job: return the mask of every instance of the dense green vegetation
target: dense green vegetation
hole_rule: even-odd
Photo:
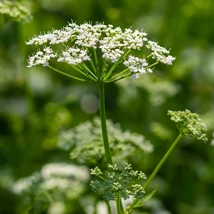
[[[75,167],[79,165],[86,165],[85,161],[86,157],[81,154],[78,160],[74,160],[69,157],[78,157],[78,151],[74,150],[72,154],[58,147],[62,131],[76,127],[80,124],[93,120],[98,114],[98,94],[96,85],[72,80],[49,69],[41,66],[27,68],[27,57],[36,49],[24,43],[34,36],[52,29],[61,28],[72,20],[79,24],[86,22],[112,24],[122,28],[143,29],[148,33],[148,37],[170,50],[172,55],[177,58],[172,66],[157,65],[153,73],[142,76],[136,80],[128,78],[118,82],[106,85],[106,102],[107,118],[120,125],[118,133],[127,130],[141,134],[153,145],[153,152],[147,153],[136,151],[128,159],[132,164],[134,169],[142,170],[148,176],[174,140],[178,133],[175,125],[170,121],[167,110],[183,110],[188,109],[200,115],[208,129],[208,144],[185,137],[163,166],[154,181],[149,187],[149,191],[158,188],[158,190],[143,210],[134,213],[210,214],[214,213],[214,150],[211,143],[214,131],[214,40],[214,2],[210,0],[181,0],[177,1],[165,0],[120,0],[116,1],[110,0],[29,0],[24,3],[25,10],[21,8],[21,15],[13,16],[5,12],[0,4],[0,134],[0,214],[25,214],[29,208],[29,204],[37,206],[33,213],[38,213],[60,214],[56,208],[50,208],[47,198],[37,185],[35,189],[38,198],[30,197],[30,193],[26,193],[29,197],[20,196],[14,193],[14,184],[21,178],[29,176],[36,172],[40,173],[36,178],[39,185],[43,184],[44,172],[49,163],[65,163]],[[57,199],[64,202],[68,213],[90,213],[89,208],[95,199],[89,185],[88,168],[81,167],[84,179],[69,181],[70,191],[60,190],[51,193],[55,196],[49,201]],[[99,158],[91,160],[87,159],[87,167],[95,167]],[[90,138],[90,133],[84,130],[85,138]],[[59,191],[65,191],[67,195],[63,197]],[[69,67],[62,64],[63,69],[68,71]],[[77,129],[77,134],[81,136],[81,129]]]

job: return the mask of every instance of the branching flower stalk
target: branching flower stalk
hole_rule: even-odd
[[[112,25],[107,25],[99,23],[93,25],[89,23],[85,23],[81,25],[72,22],[60,30],[54,30],[34,37],[25,44],[30,45],[35,45],[41,47],[33,55],[28,58],[28,67],[33,67],[39,65],[47,67],[70,78],[81,81],[87,81],[97,83],[99,91],[100,107],[100,115],[104,147],[106,160],[108,164],[112,165],[112,160],[108,138],[106,122],[104,84],[118,81],[128,77],[137,78],[141,75],[148,73],[152,73],[155,65],[161,63],[171,65],[175,58],[171,56],[169,50],[168,50],[154,42],[147,39],[147,34],[141,30],[132,30],[131,28],[123,30],[119,27],[114,28]],[[68,71],[61,70],[55,68],[56,62],[68,64],[72,68]],[[120,199],[120,194],[117,194],[117,202],[119,213],[124,213]],[[57,61],[53,64],[53,60]]]
[[[155,177],[158,172],[167,159],[174,149],[182,137],[182,134],[179,134],[178,136],[171,146],[167,151],[163,157],[157,165],[150,176],[147,180],[143,186],[145,190],[146,189],[150,183]],[[134,208],[138,206],[138,202],[139,204],[141,203],[139,199],[135,199],[131,205],[127,207],[126,211],[128,212],[126,213],[131,213]]]
[[[206,136],[206,132],[207,130],[206,125],[200,122],[201,120],[198,114],[192,113],[188,110],[182,111],[172,111],[168,110],[168,115],[170,115],[172,121],[174,121],[179,130],[179,134],[173,143],[167,151],[163,157],[157,165],[148,179],[145,183],[143,187],[146,189],[158,172],[167,159],[183,136],[187,136],[191,137],[195,139],[204,141],[206,143],[208,140]],[[141,203],[139,199],[135,199],[133,202],[126,210],[127,213],[131,213],[131,211]]]

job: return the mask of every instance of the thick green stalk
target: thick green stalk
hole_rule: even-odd
[[[146,182],[143,187],[144,187],[145,190],[147,187],[154,178],[159,170],[167,159],[172,152],[179,141],[183,135],[180,133],[171,146],[167,151],[156,167],[152,173],[149,178]],[[132,204],[128,207],[128,210],[132,210],[137,203],[138,203],[139,199],[135,199]]]
[[[109,202],[110,201],[106,201],[107,208],[108,212],[108,214],[111,214],[111,208]]]
[[[121,199],[120,192],[119,190],[116,194],[116,202],[117,214],[124,214],[124,212],[122,203]]]
[[[99,90],[99,96],[100,112],[101,125],[102,131],[103,141],[105,153],[105,158],[106,156],[107,163],[112,165],[112,159],[109,144],[107,128],[106,122],[106,118],[105,103],[104,85],[104,83],[103,82],[99,82],[98,84]]]
[[[104,84],[103,82],[99,82],[98,84],[99,90],[99,95],[100,113],[101,125],[102,131],[103,141],[105,153],[105,158],[106,156],[107,163],[112,165],[113,164],[111,154],[109,145],[108,134],[106,122],[106,118],[105,101]],[[116,198],[116,202],[118,214],[124,214],[123,207],[121,199],[119,191]]]

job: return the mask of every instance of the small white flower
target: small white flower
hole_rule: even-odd
[[[32,67],[38,65],[48,66],[49,64],[49,60],[52,58],[58,57],[57,56],[56,52],[55,54],[54,52],[50,47],[46,47],[42,50],[44,51],[40,51],[40,50],[36,52],[36,54],[30,57],[29,56],[28,62],[28,66],[26,67]]]
[[[119,49],[110,49],[108,50],[103,50],[103,58],[109,59],[112,63],[116,62],[123,54],[124,52]]]
[[[159,46],[156,42],[148,41],[148,45],[146,47],[152,51],[152,57],[158,61],[159,61],[164,64],[171,65],[172,65],[172,62],[176,59],[170,55],[167,54],[171,53],[166,49],[163,47]]]
[[[64,203],[59,201],[60,202],[51,203],[48,209],[48,214],[64,214],[66,209],[66,207]]]
[[[17,181],[16,182],[13,186],[12,188],[13,192],[17,194],[21,194],[24,191],[30,188],[33,184],[38,182],[39,178],[39,174],[38,173],[34,173],[33,175],[23,178],[21,178]]]
[[[100,70],[99,66],[104,64],[96,61],[104,59],[107,64],[106,69],[113,67],[110,65],[116,63],[117,66],[120,63],[129,68],[128,75],[124,75],[121,71],[121,78],[120,77],[120,73],[114,76],[118,78],[115,81],[128,76],[132,76],[132,78],[138,78],[138,74],[144,74],[148,72],[152,72],[152,68],[156,63],[151,61],[151,67],[149,64],[148,57],[144,56],[141,58],[133,55],[133,51],[140,51],[144,48],[148,48],[151,52],[148,56],[151,56],[154,61],[169,65],[176,59],[170,55],[168,50],[154,42],[147,39],[147,34],[143,31],[137,30],[133,30],[130,28],[123,30],[119,27],[114,28],[112,25],[106,25],[98,23],[94,25],[87,23],[80,25],[73,23],[69,23],[68,25],[60,30],[53,30],[45,34],[40,35],[31,39],[25,44],[32,45],[48,46],[40,50],[30,57],[28,61],[28,67],[32,67],[38,65],[48,66],[51,59],[55,57],[58,62],[64,62],[76,66],[80,64],[88,71],[81,70],[82,72],[86,72],[90,80],[98,81],[100,77],[105,81],[114,81],[113,77],[112,80],[110,75],[106,77],[102,77],[109,72],[104,69],[101,69],[104,73],[104,75],[97,72]],[[115,65],[111,71],[117,68]],[[83,65],[89,61],[90,63]],[[109,73],[113,75],[113,71]],[[84,76],[83,79],[87,80]]]
[[[77,178],[80,180],[87,180],[89,177],[87,169],[84,167],[77,166],[69,164],[61,163],[49,163],[51,164],[47,164],[42,168],[41,173],[42,177],[48,179],[46,178],[53,177],[57,177],[55,176],[64,177],[70,177]]]
[[[53,203],[52,202],[48,208],[48,214],[65,214],[66,207],[64,203],[60,201],[56,201],[58,202]]]
[[[139,78],[139,74],[133,74],[131,77],[134,79],[138,79]]]
[[[130,71],[134,72],[132,73],[136,73],[145,74],[147,72],[147,68],[146,68],[148,65],[147,61],[144,59],[140,59],[142,58],[135,57],[131,55],[130,55],[126,61],[124,61],[124,65],[130,69]]]
[[[169,54],[166,58],[165,56],[165,61],[164,59],[163,63],[168,65],[172,65],[172,63],[176,58],[170,55]]]
[[[51,177],[49,178],[44,180],[41,185],[41,188],[47,190],[51,190],[57,188],[61,190],[61,191],[65,190],[64,191],[69,188],[71,188],[72,182],[72,181],[67,178],[57,177]]]
[[[74,65],[82,63],[83,61],[87,61],[90,60],[90,56],[88,55],[87,50],[85,50],[78,48],[70,48],[72,47],[68,48],[67,50],[63,51],[61,57],[59,57],[57,61],[60,62],[65,62],[69,64],[73,64]]]

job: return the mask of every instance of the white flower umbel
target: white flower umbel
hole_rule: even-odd
[[[147,49],[148,48],[152,51],[151,55],[152,53],[152,58],[157,60],[159,62],[164,63],[162,64],[172,65],[172,62],[176,59],[170,55],[169,54],[170,52],[166,49],[158,45],[156,42],[148,41]]]
[[[40,199],[42,198],[50,202],[49,198],[52,198],[52,202],[62,201],[62,196],[65,200],[68,199],[78,198],[80,194],[84,191],[85,187],[85,183],[89,181],[90,176],[89,171],[86,167],[82,166],[77,166],[72,164],[60,163],[51,163],[44,165],[41,171],[34,173],[30,176],[22,178],[15,182],[11,189],[14,193],[18,195],[22,195],[24,201],[28,201],[30,203],[41,203]],[[29,201],[30,197],[33,201]]]
[[[89,179],[89,175],[87,172],[87,168],[82,166],[77,166],[69,164],[61,163],[49,163],[51,164],[47,164],[42,168],[41,173],[42,177],[46,179],[47,178],[59,176],[57,177],[68,177],[77,178],[80,180],[87,180]]]
[[[87,61],[91,59],[90,58],[88,55],[86,50],[82,50],[79,48],[73,48],[69,47],[71,48],[66,49],[68,50],[62,51],[62,56],[58,58],[57,62],[65,62],[69,64],[73,64],[74,65],[82,63],[83,61]]]
[[[170,55],[168,50],[160,46],[155,42],[147,40],[147,35],[144,31],[128,29],[123,30],[119,27],[114,28],[112,25],[107,25],[98,23],[94,25],[87,23],[80,25],[73,23],[69,23],[68,25],[60,30],[53,30],[47,33],[36,36],[27,42],[26,44],[30,45],[43,46],[36,53],[29,57],[28,62],[28,67],[40,65],[46,66],[60,73],[72,78],[82,81],[107,82],[113,82],[131,76],[136,79],[141,74],[152,72],[152,68],[159,62],[164,64],[171,65],[175,58]],[[65,63],[70,65],[73,72],[73,74],[59,70],[51,66],[50,60],[55,58],[58,63]]]
[[[130,71],[131,71],[136,74],[136,73],[145,74],[147,72],[152,72],[152,70],[148,68],[148,61],[147,63],[146,59],[143,59],[130,55],[127,60],[124,61],[124,65],[128,67],[129,67]]]
[[[40,50],[36,52],[33,56],[29,57],[28,66],[28,67],[32,67],[40,64],[44,66],[48,66],[49,65],[49,61],[51,58],[55,58],[57,56],[54,52],[50,47],[44,47],[44,49],[42,51]]]
[[[12,187],[12,191],[16,194],[20,194],[26,190],[27,189],[31,188],[31,187],[34,183],[38,183],[40,180],[40,175],[39,173],[35,173],[30,176],[23,178],[21,178],[16,182],[15,183]]]

